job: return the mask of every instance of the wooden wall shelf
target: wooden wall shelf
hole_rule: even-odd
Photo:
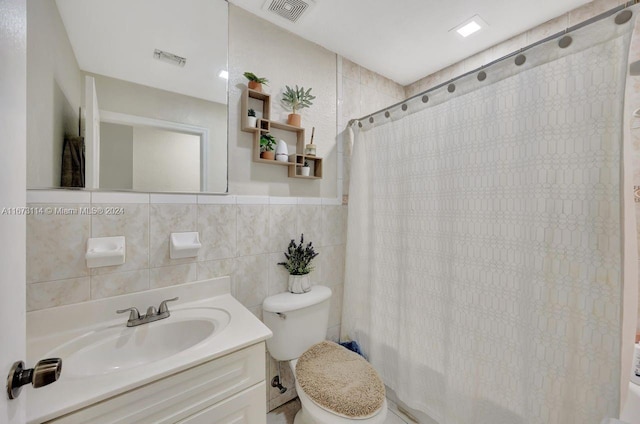
[[[322,179],[322,158],[303,154],[305,146],[305,129],[283,123],[270,120],[270,95],[246,88],[244,91],[241,100],[241,110],[242,114],[241,123],[241,130],[253,134],[252,158],[254,162],[273,165],[289,166],[288,176],[291,178],[314,179]],[[269,160],[260,158],[260,136],[271,131],[272,129],[276,129],[284,131],[291,132],[296,134],[296,154],[289,154],[289,162],[282,162],[274,160]],[[249,126],[247,112],[250,107],[256,109],[256,105],[261,103],[261,117],[258,118],[256,127]],[[311,166],[311,176],[306,176],[301,175],[301,169],[306,159]]]
[[[265,121],[268,123],[270,116],[270,96],[267,94],[246,88],[241,99],[241,106],[243,113],[241,121],[241,130],[247,132],[257,132],[261,121]],[[258,117],[258,127],[252,127],[248,125],[248,117],[247,113],[249,108],[256,110],[257,105],[261,103],[261,116]],[[253,99],[255,101],[250,101],[249,99]]]
[[[254,158],[254,162],[261,163],[263,163],[271,165],[276,165],[287,166],[293,168],[295,164],[296,163],[287,162],[283,162],[275,160],[265,159],[259,157],[259,155],[258,154],[258,158]]]
[[[289,162],[296,165],[289,168],[289,177],[292,178],[315,179],[322,179],[322,158],[315,156],[297,154],[293,154],[289,156]],[[311,168],[310,174],[309,176],[305,176],[301,174],[301,168],[303,167],[305,160],[308,162]]]

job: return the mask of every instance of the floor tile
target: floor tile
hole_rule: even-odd
[[[389,410],[384,424],[406,424],[406,422],[399,417],[393,412]]]
[[[268,413],[267,416],[267,424],[293,424],[295,415],[300,408],[300,402],[298,398],[292,400]]]

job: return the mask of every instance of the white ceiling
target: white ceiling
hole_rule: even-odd
[[[230,0],[235,4],[281,27],[318,44],[403,85],[408,84],[588,2],[584,0],[321,0],[295,24],[264,10],[265,0]],[[221,103],[227,103],[226,82],[216,75],[227,66],[227,2],[221,0],[56,0],[57,4],[80,68],[86,71]],[[449,30],[477,14],[490,26],[465,40]],[[153,51],[157,48],[188,58],[184,68],[153,59]]]
[[[226,81],[216,76],[220,70],[227,69],[228,17],[226,0],[56,0],[57,5],[80,68],[86,71],[225,104],[227,103]],[[156,48],[187,58],[186,66],[181,67],[154,59],[153,53]]]
[[[402,85],[407,85],[489,47],[512,37],[590,1],[586,0],[376,0],[320,0],[294,24],[262,9],[265,0],[229,0],[234,4],[302,37],[312,41]],[[477,14],[490,26],[464,40],[449,30]]]

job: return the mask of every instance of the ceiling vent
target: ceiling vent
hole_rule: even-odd
[[[262,8],[287,20],[295,23],[307,12],[314,6],[315,2],[312,0],[267,0]]]

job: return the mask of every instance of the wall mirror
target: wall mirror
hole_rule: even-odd
[[[198,192],[223,193],[227,191],[227,83],[228,5],[225,0],[27,0],[27,128],[28,188],[75,188],[153,192]]]

